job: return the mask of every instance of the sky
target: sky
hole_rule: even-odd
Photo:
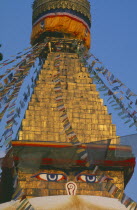
[[[104,66],[107,68],[128,87],[134,92],[137,93],[137,67],[136,63],[137,59],[137,29],[136,25],[137,19],[137,0],[90,0],[91,5],[92,23],[91,31],[92,43],[90,51],[103,62]],[[14,55],[29,46],[30,46],[30,39],[32,24],[32,9],[31,7],[33,0],[0,0],[0,44],[2,44],[0,50],[3,54],[5,59],[9,58],[9,56]],[[120,119],[110,106],[109,108],[109,113],[113,113],[112,114],[113,123],[117,125],[117,135],[123,136],[132,134],[137,133],[135,128],[130,128],[123,123],[123,120]],[[126,189],[126,193],[130,196],[137,202],[137,166],[135,172]]]

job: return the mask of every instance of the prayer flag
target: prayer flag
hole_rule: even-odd
[[[106,75],[108,73],[108,69],[103,69],[105,70],[101,73],[104,75]]]
[[[24,108],[25,107],[25,103],[22,101],[20,101],[21,108]]]
[[[9,80],[8,82],[8,78],[5,78],[4,81],[5,84],[8,84]]]
[[[113,90],[118,90],[119,88],[119,86],[115,86],[115,87],[111,89]]]
[[[61,111],[65,110],[64,104],[57,106],[58,110]]]
[[[128,88],[126,92],[126,95],[130,95],[128,94],[132,91]]]
[[[114,76],[113,73],[110,77],[110,80],[113,81],[114,80]]]
[[[28,98],[28,95],[25,93],[23,94],[24,98],[23,100],[26,102]]]
[[[124,123],[126,124],[132,120],[130,119],[129,119],[125,122]]]
[[[11,81],[13,77],[13,73],[10,73],[8,76],[9,81]]]
[[[64,125],[64,129],[67,130],[71,127],[70,123],[68,121],[68,123]]]

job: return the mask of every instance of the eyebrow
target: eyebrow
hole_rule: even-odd
[[[69,173],[65,171],[61,170],[58,172],[54,171],[56,172],[52,172],[52,174],[63,174],[64,172],[65,175],[69,175]],[[33,178],[41,174],[51,174],[51,172],[38,172],[40,173],[36,173],[36,174],[31,176],[31,178]]]
[[[89,175],[87,174],[94,175],[96,176],[97,174],[96,173],[92,174],[92,172],[90,173],[85,172],[85,170],[81,170],[83,171],[79,171],[74,174],[76,176],[82,173],[85,174]]]
[[[85,171],[82,171],[84,170],[75,172],[74,176],[75,175],[76,176]]]

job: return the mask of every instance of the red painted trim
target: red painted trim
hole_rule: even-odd
[[[32,142],[25,142],[19,141],[21,142],[17,141],[12,141],[13,148],[14,147],[23,147],[21,146],[25,147],[26,145],[26,147],[30,146],[37,147],[44,147],[59,148],[63,148],[67,147],[70,148],[74,146],[70,143],[66,143],[68,144],[64,143],[64,144],[49,143],[45,142],[45,143],[40,142],[42,143],[37,142],[33,143],[35,142],[30,143]],[[128,147],[124,146],[118,146],[118,145],[116,146],[110,145],[108,149],[111,150],[117,150],[132,151],[130,147],[126,146]],[[98,149],[103,147],[103,144],[102,146],[100,145],[94,145],[92,146],[91,147],[91,148],[95,148]],[[78,146],[78,148],[87,148],[87,145],[83,145],[85,144]]]
[[[94,163],[94,165],[98,165],[108,167],[114,167],[112,166],[119,167],[134,167],[136,162],[135,163],[135,158],[131,158],[126,160],[121,161],[117,161],[107,160]],[[65,165],[66,161],[62,159],[55,160],[51,158],[43,158],[42,161],[42,163],[40,164],[45,165],[55,164],[55,162],[60,163],[64,163]],[[73,162],[77,165],[85,166],[85,163],[88,161],[84,160],[85,161],[81,160],[76,160],[72,161]],[[19,161],[19,157],[15,156],[14,157],[14,161]],[[67,161],[71,161],[72,160],[69,160]]]

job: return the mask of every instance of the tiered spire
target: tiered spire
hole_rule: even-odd
[[[61,59],[60,66],[60,75],[62,90],[62,92],[65,108],[73,129],[77,136],[80,142],[85,143],[109,139],[113,139],[112,144],[116,144],[116,126],[112,124],[111,117],[107,111],[107,107],[103,105],[103,99],[100,99],[98,90],[96,92],[96,87],[93,83],[87,70],[80,61],[77,54],[73,53],[53,53],[48,54],[47,60],[44,64],[34,89],[34,93],[28,107],[25,118],[22,123],[22,129],[19,134],[19,140],[42,141],[69,142],[65,134],[62,121],[60,117],[59,112],[57,108],[56,98],[56,94],[54,90],[55,85],[53,81],[53,77],[57,72],[54,66],[54,59],[57,54],[59,54]]]

